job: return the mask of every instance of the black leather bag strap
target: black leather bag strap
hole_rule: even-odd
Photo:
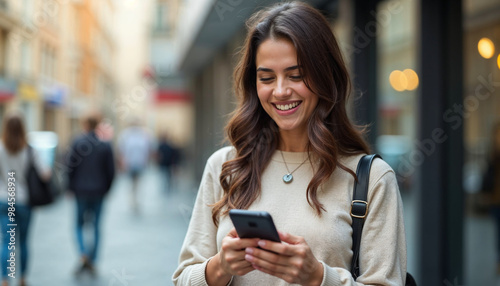
[[[361,237],[363,227],[366,216],[368,213],[368,209],[369,205],[367,201],[367,197],[369,184],[369,176],[372,162],[376,158],[382,158],[377,154],[372,154],[370,155],[366,155],[361,158],[358,164],[356,172],[357,179],[354,183],[353,197],[351,205],[351,211],[353,234],[352,232],[353,243],[352,247],[353,253],[351,264],[351,274],[355,280],[359,275],[359,257]]]

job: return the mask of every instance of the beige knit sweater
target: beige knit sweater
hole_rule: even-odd
[[[260,197],[251,205],[250,210],[265,210],[271,214],[278,230],[303,237],[311,248],[316,258],[324,264],[323,285],[403,285],[406,273],[406,247],[402,204],[394,172],[385,162],[379,159],[374,160],[371,171],[368,199],[369,203],[369,212],[363,229],[360,253],[360,275],[355,283],[349,271],[352,254],[352,234],[350,208],[354,179],[349,173],[337,168],[328,181],[318,193],[318,198],[327,210],[320,217],[307,202],[306,195],[307,186],[313,175],[312,165],[308,161],[293,173],[294,181],[286,185],[281,178],[287,171],[280,152],[275,152],[271,161],[262,176],[262,191]],[[180,255],[178,267],[173,276],[174,285],[206,285],[205,270],[208,260],[219,252],[222,240],[233,226],[228,216],[221,217],[217,228],[212,221],[210,204],[217,202],[223,194],[219,181],[222,163],[234,157],[234,147],[225,147],[214,153],[208,160],[201,183],[190,223]],[[286,281],[255,270],[243,276],[234,276],[230,285],[289,285]],[[291,171],[307,158],[307,153],[282,152],[288,167]],[[341,159],[342,164],[355,171],[361,155]]]

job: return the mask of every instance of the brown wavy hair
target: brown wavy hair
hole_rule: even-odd
[[[27,142],[24,124],[22,119],[20,115],[14,114],[9,114],[4,117],[3,124],[2,140],[6,149],[9,154],[15,154],[22,150],[27,144]]]
[[[226,128],[228,139],[236,150],[235,158],[224,163],[221,170],[220,183],[224,192],[222,199],[213,205],[212,216],[214,223],[218,224],[218,216],[227,214],[231,208],[246,209],[260,196],[261,186],[261,175],[279,145],[279,128],[261,106],[256,90],[256,52],[259,45],[268,39],[285,39],[293,43],[297,52],[297,61],[306,86],[313,92],[318,95],[319,101],[308,122],[308,130],[309,142],[307,148],[311,159],[318,163],[307,189],[307,202],[320,214],[324,208],[317,198],[317,191],[321,184],[327,181],[337,167],[341,168],[356,177],[354,172],[339,162],[339,156],[346,156],[363,153],[369,153],[368,145],[362,136],[362,131],[352,124],[348,118],[345,105],[350,91],[350,79],[338,45],[327,20],[320,12],[308,5],[300,2],[278,3],[270,8],[255,13],[247,22],[248,33],[241,54],[240,60],[234,71],[234,88],[240,102]]]

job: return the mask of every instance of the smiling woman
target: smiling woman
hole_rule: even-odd
[[[349,76],[336,40],[325,18],[315,9],[301,2],[280,3],[257,13],[248,20],[248,33],[234,77],[239,104],[226,128],[231,146],[220,149],[208,159],[188,230],[180,256],[180,264],[172,279],[176,285],[318,285],[403,285],[406,273],[406,249],[401,200],[393,170],[381,160],[374,159],[370,174],[369,199],[370,205],[361,242],[360,275],[354,279],[349,268],[352,258],[351,216],[350,207],[357,163],[369,149],[358,128],[351,123],[346,113],[346,101],[349,94]],[[269,212],[279,232],[281,243],[257,238],[239,238],[227,213],[232,209],[249,209]]]

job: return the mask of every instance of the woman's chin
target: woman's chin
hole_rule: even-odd
[[[283,123],[279,123],[276,125],[278,125],[280,132],[302,132],[305,134],[306,134],[307,128],[303,127],[305,126],[300,126],[294,123],[287,123],[289,124]]]

